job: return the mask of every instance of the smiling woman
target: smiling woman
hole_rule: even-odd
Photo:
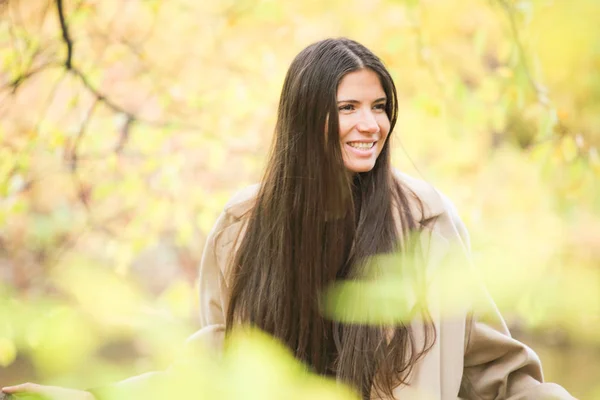
[[[379,58],[364,46],[350,39],[327,39],[308,46],[293,60],[285,79],[279,105],[274,145],[261,183],[239,191],[225,207],[208,238],[200,268],[201,329],[193,338],[220,348],[226,336],[243,325],[258,328],[279,340],[311,371],[349,385],[364,399],[572,399],[561,386],[543,383],[540,361],[531,349],[511,337],[500,314],[483,287],[472,279],[468,234],[451,201],[427,183],[407,176],[391,167],[389,139],[398,118],[397,94],[392,78]],[[373,259],[396,254],[403,255],[380,267],[383,273],[400,270],[398,286],[391,296],[382,296],[376,307],[392,308],[398,315],[385,314],[384,320],[336,318],[336,313],[325,315],[323,293],[341,281],[360,282],[369,278]],[[59,389],[35,385],[3,389],[12,393],[30,390],[55,395]],[[139,384],[150,378],[143,377],[119,385]],[[358,303],[346,303],[333,305],[341,309]],[[398,296],[407,307],[396,309]],[[343,314],[354,316],[357,310],[344,310]],[[67,392],[78,395],[85,400],[86,392]],[[449,313],[446,304],[451,303],[455,306]]]
[[[337,90],[337,101],[339,112],[339,125],[340,139],[345,167],[352,172],[367,172],[373,169],[377,159],[383,148],[390,130],[390,121],[386,112],[386,96],[379,77],[375,72],[369,69],[363,69],[346,74],[342,79]]]

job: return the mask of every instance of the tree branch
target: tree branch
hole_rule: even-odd
[[[79,178],[77,169],[78,167],[78,149],[85,134],[88,125],[99,101],[98,99],[95,99],[85,116],[81,124],[72,147],[69,153],[70,170],[74,185],[76,187],[78,198],[85,208],[86,212],[90,213],[90,206],[89,202],[90,192],[90,188],[85,186],[84,185]]]
[[[81,142],[86,131],[86,129],[93,114],[99,101],[97,98],[90,107],[83,120],[76,135],[75,139],[72,146],[70,150],[68,159],[70,163],[70,167],[72,172],[76,172],[78,165],[78,149]]]
[[[55,4],[56,4],[63,40],[67,48],[67,56],[65,62],[65,66],[68,70],[72,69],[73,46],[73,42],[69,32],[64,13],[63,0],[56,0]]]
[[[18,89],[23,82],[27,79],[49,68],[59,66],[59,64],[53,62],[51,63],[43,64],[22,74],[6,84],[0,89],[0,93],[4,92],[5,90],[10,89],[12,94],[15,94]]]
[[[133,112],[127,110],[113,101],[94,87],[85,74],[73,64],[73,41],[69,32],[69,28],[64,13],[63,0],[54,0],[57,7],[63,40],[67,48],[67,56],[64,65],[68,71],[79,77],[85,87],[95,96],[97,100],[102,102],[115,112],[125,114],[130,125],[137,121],[143,122],[148,125],[159,127],[186,126],[197,129],[199,128],[190,124],[173,123],[145,120],[141,119]]]
[[[82,71],[75,67],[72,67],[71,70],[73,74],[80,78],[83,84],[98,100],[102,102],[106,105],[111,109],[116,112],[124,113],[129,115],[130,113],[122,108],[122,107],[116,104],[102,93],[97,90],[91,83]]]
[[[124,147],[128,140],[130,135],[130,129],[135,120],[129,116],[127,116],[127,118],[125,122],[121,128],[119,139],[117,144],[115,147],[115,153],[119,154],[119,155],[123,152]]]

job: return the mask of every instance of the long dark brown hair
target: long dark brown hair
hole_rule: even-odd
[[[372,171],[350,175],[344,167],[339,137],[336,93],[341,79],[350,72],[366,68],[377,73],[387,98],[386,108],[391,134],[397,119],[397,93],[392,78],[379,58],[362,45],[348,38],[323,40],[308,46],[293,61],[286,75],[280,99],[273,147],[254,207],[249,213],[246,230],[232,259],[230,297],[226,320],[227,332],[240,323],[258,327],[282,341],[302,361],[317,373],[332,376],[355,387],[367,399],[373,387],[380,394],[391,395],[394,387],[406,382],[415,364],[429,349],[435,340],[435,330],[427,329],[425,343],[418,347],[410,324],[383,326],[334,322],[323,316],[321,294],[335,281],[360,277],[360,266],[371,256],[399,251],[409,251],[405,238],[419,228],[419,223],[409,211],[409,192],[393,176],[388,138]],[[402,229],[398,231],[398,216]]]

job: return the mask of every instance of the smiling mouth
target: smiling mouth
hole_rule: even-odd
[[[347,144],[352,147],[356,149],[363,150],[368,150],[374,147],[374,146],[376,142],[348,142]]]

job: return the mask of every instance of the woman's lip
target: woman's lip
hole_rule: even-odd
[[[355,141],[351,142],[346,142],[347,147],[351,150],[353,155],[360,157],[371,157],[372,155],[375,151],[376,147],[375,142],[364,142]],[[374,143],[372,147],[368,149],[359,149],[352,146],[348,143],[358,143],[356,142],[363,143]]]

